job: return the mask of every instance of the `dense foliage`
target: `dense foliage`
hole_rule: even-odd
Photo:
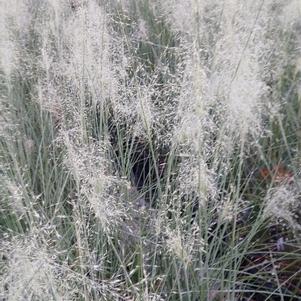
[[[300,300],[301,296],[301,106],[300,23],[301,7],[298,0],[230,0],[9,0],[0,3],[0,300],[152,300],[209,301]]]

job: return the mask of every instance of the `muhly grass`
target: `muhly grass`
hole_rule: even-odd
[[[301,7],[299,1],[272,1],[126,0],[122,1],[78,0],[11,0],[0,3],[0,300],[144,300],[216,301],[221,300],[301,300],[301,260],[300,149],[301,145],[300,56],[300,23]]]

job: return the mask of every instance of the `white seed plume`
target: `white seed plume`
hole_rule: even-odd
[[[92,143],[85,145],[76,138],[78,135],[75,131],[64,132],[63,139],[67,152],[66,160],[65,161],[68,168],[72,173],[77,183],[79,190],[78,192],[83,206],[87,201],[101,224],[104,230],[109,231],[113,230],[122,221],[122,217],[125,215],[124,208],[124,204],[120,199],[120,188],[126,183],[112,174],[112,168],[106,157],[106,149],[105,145],[100,145]]]
[[[18,300],[32,300],[36,299],[43,300],[55,300],[59,299],[64,300],[70,300],[72,295],[72,290],[68,283],[68,279],[64,277],[64,270],[62,270],[60,266],[56,265],[55,261],[48,252],[43,245],[39,244],[35,237],[30,237],[26,238],[25,237],[18,239],[16,238],[11,241],[2,241],[1,243],[0,250],[6,261],[6,268],[4,272],[1,276],[0,296],[9,301]]]
[[[273,221],[279,222],[283,221],[290,227],[295,230],[301,231],[301,225],[299,220],[300,208],[300,194],[299,187],[293,183],[289,184],[282,184],[274,188],[269,189],[266,196],[265,203],[264,215],[269,218],[272,218]]]

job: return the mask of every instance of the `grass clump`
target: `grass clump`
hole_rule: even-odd
[[[278,3],[267,1],[221,3],[217,1],[103,1],[59,0],[33,1],[19,0],[0,4],[1,23],[0,108],[0,300],[178,300],[183,301],[216,300],[300,300],[300,117],[299,14],[298,2]]]

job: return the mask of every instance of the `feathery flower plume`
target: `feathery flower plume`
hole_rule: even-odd
[[[300,186],[293,183],[288,184],[284,183],[276,187],[269,189],[266,196],[265,202],[264,214],[267,218],[271,218],[275,222],[283,222],[291,228],[299,232],[301,231],[300,216]]]

